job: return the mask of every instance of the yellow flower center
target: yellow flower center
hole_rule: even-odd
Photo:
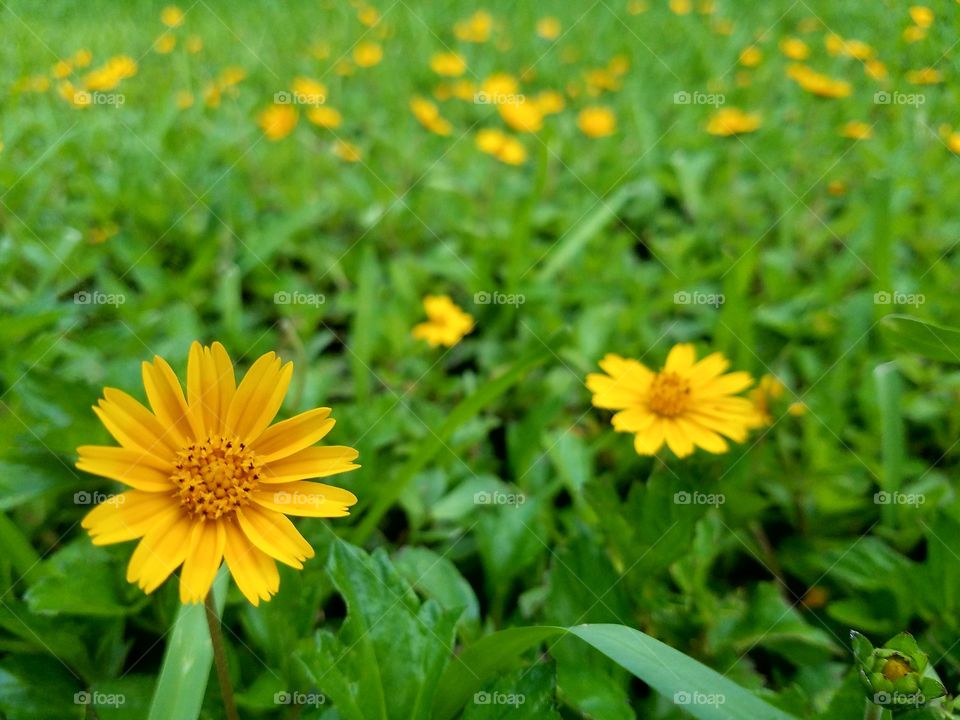
[[[259,484],[261,464],[254,452],[236,438],[226,438],[218,435],[209,438],[204,442],[196,442],[179,451],[174,462],[176,469],[171,478],[178,489],[181,504],[193,518],[216,519],[231,512],[249,502],[249,495]]]
[[[673,372],[660,372],[654,378],[650,387],[647,403],[650,410],[660,416],[674,417],[682,413],[687,407],[691,390],[689,380]]]
[[[911,669],[906,662],[896,658],[889,658],[883,666],[882,673],[886,680],[895,681],[909,674]]]

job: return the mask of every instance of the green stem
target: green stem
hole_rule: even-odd
[[[206,616],[214,655],[214,661],[224,707],[225,714],[228,720],[239,720],[234,699],[232,686],[230,681],[220,625],[214,602],[212,588],[205,601]]]
[[[867,699],[864,716],[864,720],[882,720],[883,716],[883,708],[880,706],[875,704]]]

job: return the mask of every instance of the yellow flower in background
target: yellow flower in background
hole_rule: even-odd
[[[845,39],[836,34],[832,33],[825,37],[825,45],[829,54],[836,56],[838,55],[850,57],[863,61],[868,60],[874,55],[874,51],[872,47],[865,42],[855,39]]]
[[[519,85],[516,77],[507,73],[494,73],[486,78],[482,83],[480,89],[480,94],[484,95],[486,102],[494,103],[503,102],[511,97],[519,94]]]
[[[198,35],[189,35],[186,40],[185,46],[189,54],[196,54],[203,50],[203,38]]]
[[[692,10],[692,4],[691,0],[669,0],[669,8],[674,14],[681,15],[688,15]]]
[[[952,132],[946,137],[946,142],[949,149],[956,154],[960,154],[960,132]]]
[[[541,113],[545,115],[557,114],[563,110],[565,106],[565,102],[562,94],[556,91],[550,90],[543,90],[533,100],[537,105]]]
[[[303,76],[294,77],[289,90],[296,96],[297,101],[312,105],[322,104],[326,101],[327,93],[327,88],[325,84],[315,79]]]
[[[806,60],[810,54],[810,50],[806,43],[798,38],[792,38],[788,37],[781,40],[779,44],[782,53],[789,59],[799,61]]]
[[[847,191],[846,185],[841,180],[833,180],[828,184],[827,189],[832,196],[841,197],[845,195]]]
[[[587,87],[587,92],[594,96],[606,91],[614,92],[620,90],[622,86],[622,82],[619,76],[606,68],[589,69],[585,75],[585,80]]]
[[[754,113],[747,113],[734,107],[720,109],[713,113],[708,121],[706,129],[709,134],[719,136],[732,136],[756,131],[761,125],[761,115]]]
[[[476,145],[481,151],[494,157],[501,162],[515,166],[523,164],[527,158],[526,147],[516,138],[496,129],[481,129],[476,136]]]
[[[354,66],[347,58],[339,58],[334,66],[334,70],[335,74],[341,77],[347,77],[352,76],[355,72]]]
[[[607,69],[609,72],[617,76],[622,76],[629,70],[630,64],[629,58],[623,54],[619,54],[613,57],[612,57],[608,64]]]
[[[307,111],[307,120],[313,124],[326,129],[334,129],[340,126],[342,122],[342,117],[340,112],[334,108],[323,106],[325,107],[313,107]]]
[[[359,147],[345,140],[337,139],[334,143],[332,149],[335,156],[346,162],[355,163],[362,161],[362,153]]]
[[[91,228],[90,233],[89,242],[95,245],[102,244],[111,238],[117,235],[119,231],[119,227],[116,223],[110,222],[101,226]]]
[[[880,80],[885,79],[888,75],[887,69],[884,63],[877,59],[871,59],[864,64],[865,73],[870,77],[876,80]]]
[[[195,100],[194,95],[189,91],[185,90],[181,90],[176,93],[175,100],[176,104],[179,109],[187,109],[193,106]]]
[[[819,73],[804,65],[793,65],[788,70],[788,76],[795,80],[802,89],[817,96],[827,98],[841,98],[851,96],[852,88],[849,82],[832,78],[824,74]]]
[[[418,96],[411,99],[409,106],[416,119],[427,129],[436,134],[443,136],[449,136],[452,132],[452,126],[449,121],[442,117],[437,106],[432,102],[424,98]]]
[[[554,40],[562,33],[562,27],[560,22],[556,17],[548,16],[538,20],[536,26],[536,32],[539,37],[549,40]]]
[[[107,388],[94,411],[120,446],[85,446],[78,448],[80,470],[118,481],[132,488],[99,504],[81,521],[97,546],[139,539],[128,566],[126,579],[151,594],[180,566],[180,600],[184,603],[203,602],[223,559],[243,595],[254,605],[278,592],[279,580],[275,560],[298,569],[315,553],[286,515],[313,517],[343,517],[357,500],[353,493],[338,487],[307,481],[356,469],[357,450],[341,446],[315,446],[334,426],[329,407],[311,410],[279,423],[272,424],[286,394],[293,371],[292,363],[283,364],[273,351],[260,357],[237,386],[232,362],[221,343],[206,347],[194,342],[189,352],[186,397],[172,368],[159,356],[143,364],[143,380],[150,409],[119,389]]]
[[[921,28],[925,29],[931,27],[934,21],[934,13],[929,7],[921,6],[912,6],[909,10],[910,17],[915,24]]]
[[[382,61],[383,55],[382,47],[377,43],[369,41],[365,41],[357,44],[353,51],[352,56],[354,61],[358,67],[365,68],[376,66]]]
[[[451,347],[456,344],[466,335],[472,331],[474,324],[472,316],[465,312],[453,302],[448,295],[427,295],[423,301],[423,306],[428,318],[426,322],[418,324],[411,330],[414,338],[425,340],[432,348],[441,345]]]
[[[180,26],[183,22],[184,18],[184,13],[179,7],[172,5],[163,8],[160,17],[162,23],[168,27],[173,28]]]
[[[760,64],[762,60],[763,54],[759,48],[755,46],[750,46],[741,51],[739,58],[739,63],[745,67],[754,67]]]
[[[368,27],[372,27],[380,20],[381,16],[378,10],[371,6],[363,6],[358,12],[358,20],[364,25]]]
[[[112,57],[102,66],[88,73],[84,79],[84,87],[91,91],[108,91],[114,89],[123,80],[133,76],[138,72],[138,65],[131,57],[124,55]]]
[[[62,79],[68,77],[73,71],[73,67],[70,61],[64,60],[60,60],[55,64],[51,70],[51,76],[56,79]]]
[[[807,406],[803,402],[797,401],[790,404],[787,409],[788,414],[794,417],[800,417],[806,414],[807,410]]]
[[[75,66],[79,68],[84,68],[90,65],[92,61],[92,54],[87,48],[81,48],[76,51],[72,57],[72,61]]]
[[[911,71],[906,74],[907,81],[913,84],[918,84],[922,85],[929,84],[938,84],[942,82],[942,74],[937,69],[930,67],[917,70]]]
[[[772,401],[780,400],[785,391],[785,387],[781,381],[769,374],[764,374],[757,385],[748,394],[749,399],[753,403],[758,422],[763,425],[770,425],[774,422],[770,409]]]
[[[843,126],[840,131],[841,136],[849,139],[860,140],[868,139],[872,137],[872,126],[866,122],[858,121],[850,121]]]
[[[461,79],[454,82],[450,85],[450,92],[451,96],[457,99],[468,102],[474,102],[476,99],[476,86],[471,80]]]
[[[597,408],[617,410],[611,421],[615,431],[635,433],[634,448],[639,455],[654,455],[665,443],[678,458],[689,456],[698,447],[712,453],[725,453],[729,446],[725,438],[741,444],[746,440],[749,430],[760,424],[753,402],[737,395],[754,383],[747,372],[725,373],[730,363],[721,353],[713,353],[697,362],[695,350],[692,344],[677,344],[670,350],[664,366],[659,372],[652,371],[638,361],[609,354],[599,363],[605,374],[595,373],[587,376],[586,385],[593,394],[592,403]]]
[[[455,52],[438,52],[431,57],[430,64],[431,70],[438,75],[446,77],[458,77],[464,74],[467,68],[466,60],[463,56]]]
[[[489,40],[493,26],[493,18],[487,11],[479,10],[469,18],[456,22],[454,26],[454,34],[458,40],[466,42],[483,43]]]
[[[539,132],[543,126],[543,114],[538,103],[522,98],[518,98],[507,102],[500,103],[497,107],[499,113],[504,122],[512,129],[518,132],[529,133]]]
[[[647,11],[649,7],[647,0],[629,0],[627,4],[627,12],[631,15],[638,15]]]
[[[170,33],[163,33],[154,41],[153,50],[159,54],[167,54],[173,51],[176,45],[176,37]]]
[[[586,107],[578,113],[577,124],[582,133],[592,138],[606,137],[616,133],[616,116],[610,108],[600,106]]]
[[[912,24],[903,30],[902,36],[905,41],[909,43],[914,43],[922,41],[927,37],[927,33],[926,29]]]
[[[716,12],[716,5],[714,0],[701,0],[698,4],[698,12],[705,15],[710,15]]]
[[[274,104],[262,111],[258,117],[258,122],[264,134],[272,141],[278,141],[288,136],[295,128],[298,122],[298,112],[291,104]]]

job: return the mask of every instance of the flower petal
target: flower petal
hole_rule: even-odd
[[[672,418],[663,420],[664,434],[667,444],[671,451],[679,458],[683,458],[692,454],[694,450],[694,444],[688,434],[684,432],[681,426]]]
[[[262,507],[289,515],[311,517],[341,517],[349,515],[348,508],[357,502],[356,496],[348,490],[320,483],[299,481],[274,485],[256,490],[250,494],[250,499]]]
[[[223,522],[216,520],[195,522],[190,541],[190,547],[185,558],[180,576],[180,599],[182,603],[192,603],[203,602],[207,595],[222,561],[226,537]]]
[[[203,435],[203,428],[197,426],[195,421],[190,413],[179,382],[171,367],[163,358],[155,355],[153,364],[146,362],[142,364],[143,381],[149,402],[162,426],[168,429],[177,447],[184,447],[190,439]]]
[[[160,518],[180,512],[179,505],[175,498],[164,493],[146,492],[139,490],[131,490],[112,497],[93,508],[83,519],[81,524],[90,534],[94,545],[103,545],[127,541],[144,536]]]
[[[344,446],[311,446],[280,459],[267,462],[262,468],[260,483],[283,483],[325,477],[353,470],[361,467],[353,462],[359,455],[355,449]]]
[[[182,511],[165,516],[150,529],[140,542],[131,557],[126,574],[128,582],[135,582],[148,594],[152,592],[185,560],[190,547],[190,538],[195,524]]]
[[[240,527],[249,540],[257,547],[275,559],[298,569],[302,568],[302,561],[314,555],[313,549],[302,536],[290,520],[278,513],[252,504],[236,511]]]
[[[269,352],[262,356],[252,365],[237,389],[227,413],[226,426],[227,430],[249,444],[260,436],[274,418],[285,396],[292,374],[292,362],[282,366],[275,353]]]
[[[664,371],[669,372],[675,372],[687,374],[694,365],[696,358],[696,353],[693,344],[687,343],[681,343],[674,346],[670,351],[667,357],[664,367]]]
[[[240,590],[253,605],[257,606],[260,600],[269,600],[279,587],[279,574],[274,560],[251,543],[236,522],[228,521],[223,523],[226,536],[224,556],[231,574]]]
[[[174,487],[170,478],[174,468],[171,463],[162,461],[142,451],[120,447],[98,446],[82,446],[77,449],[80,456],[76,466],[80,470],[121,482],[137,489],[150,492],[172,491]]]
[[[172,457],[178,447],[169,429],[165,428],[149,410],[128,394],[113,388],[105,388],[104,397],[94,411],[112,436],[124,447],[139,449],[165,459]]]
[[[269,463],[278,459],[285,458],[303,449],[313,445],[324,437],[335,424],[335,420],[329,418],[330,408],[316,408],[271,426],[265,431],[251,445],[263,463]]]
[[[643,432],[636,433],[634,440],[634,448],[639,455],[649,456],[655,454],[663,444],[664,440],[664,421],[659,419]]]

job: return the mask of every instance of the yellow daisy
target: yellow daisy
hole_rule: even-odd
[[[454,303],[448,295],[427,295],[422,302],[428,317],[428,321],[416,325],[413,329],[412,334],[414,338],[425,340],[432,348],[441,345],[451,347],[457,343],[467,334],[471,332],[474,326],[473,318]]]
[[[635,433],[634,447],[639,455],[654,455],[665,443],[677,457],[688,457],[697,446],[711,453],[723,453],[729,449],[725,437],[738,443],[744,442],[750,429],[759,426],[758,414],[750,400],[735,395],[752,385],[753,378],[746,372],[725,373],[730,363],[721,353],[714,353],[697,362],[693,344],[678,344],[671,349],[664,366],[659,372],[652,371],[638,361],[609,354],[599,363],[605,374],[596,373],[586,376],[587,387],[593,394],[592,402],[595,407],[620,411],[611,418],[615,431]]]
[[[315,553],[286,515],[341,518],[358,499],[348,490],[308,481],[356,469],[357,451],[345,446],[314,446],[334,427],[329,408],[317,408],[271,426],[292,377],[292,363],[283,364],[273,351],[260,357],[237,386],[232,362],[221,343],[206,347],[194,342],[189,353],[186,397],[171,366],[159,356],[143,364],[143,382],[152,411],[119,389],[107,388],[94,411],[120,446],[80,446],[78,469],[120,482],[132,488],[95,507],[82,521],[97,546],[140,539],[127,568],[127,580],[150,594],[180,566],[180,598],[183,603],[203,602],[223,559],[241,591],[254,606],[276,593],[280,582],[275,560],[299,569]]]

